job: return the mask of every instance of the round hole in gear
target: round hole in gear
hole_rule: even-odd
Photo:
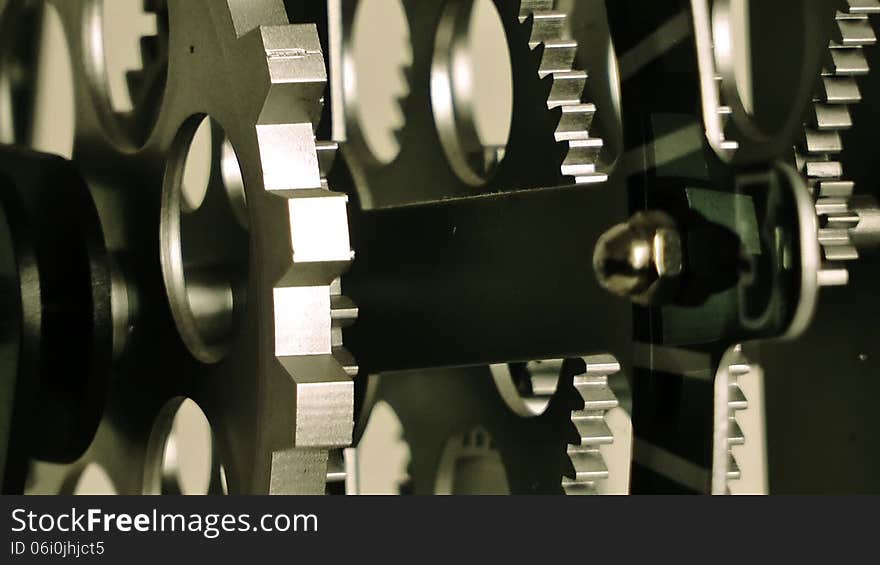
[[[84,9],[85,67],[101,120],[111,138],[124,148],[136,148],[142,146],[152,129],[159,108],[166,81],[167,64],[168,18],[167,6],[165,0],[90,0]]]
[[[815,6],[796,0],[780,0],[770,3],[747,0],[722,0],[713,5],[713,32],[716,38],[715,49],[723,86],[728,96],[725,100],[735,109],[734,118],[739,116],[738,108],[758,133],[768,136],[776,135],[792,120],[802,118],[793,115],[792,109],[797,107],[792,101],[797,99],[797,89],[806,83],[812,88],[815,78],[802,63],[810,41],[807,22],[811,10],[818,10]]]
[[[435,124],[449,164],[459,177],[468,184],[478,186],[486,183],[504,158],[511,130],[513,106],[513,78],[507,39],[500,17],[492,0],[449,0],[439,23],[435,40],[435,49],[431,72],[431,101]]]
[[[186,158],[181,189],[182,193],[182,206],[185,212],[194,212],[200,208],[207,194],[210,181],[212,158],[212,136],[211,121],[206,119],[201,121],[191,141]],[[237,170],[238,164],[233,155],[233,167]]]
[[[399,0],[360,0],[354,19],[352,34],[352,72],[345,77],[346,88],[356,88],[356,105],[357,123],[374,158],[383,164],[391,163],[398,155],[400,148],[394,132],[402,126],[404,119],[401,104],[410,90],[403,71],[410,64],[412,57],[409,28],[405,12]]]
[[[227,494],[225,473],[217,455],[211,426],[205,414],[193,400],[184,398],[174,398],[161,409],[149,438],[144,481],[144,494],[182,494],[186,495]]]
[[[38,150],[70,158],[73,152],[75,118],[73,73],[68,42],[58,10],[52,4],[30,0],[21,0],[7,3],[3,10],[0,25],[0,142],[12,144],[18,143],[30,146]]]
[[[498,364],[490,366],[491,372],[497,388],[501,396],[509,408],[518,415],[524,417],[532,417],[539,416],[546,411],[552,398],[556,393],[559,383],[562,360],[549,360],[524,363]]]
[[[229,188],[228,182],[232,177],[241,178],[240,165],[222,127],[216,122],[211,122],[209,172],[201,201],[195,209],[184,194],[188,165],[201,167],[203,156],[190,150],[201,123],[208,120],[201,114],[188,119],[180,129],[171,149],[164,182],[160,234],[162,270],[167,293],[175,322],[182,339],[192,354],[203,363],[216,363],[225,356],[236,334],[237,327],[245,308],[249,263],[249,236],[246,225],[241,219],[246,213],[243,197],[235,198],[235,191]],[[233,167],[238,170],[237,175],[230,172]]]

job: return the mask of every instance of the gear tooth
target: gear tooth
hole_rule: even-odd
[[[519,12],[521,16],[536,12],[540,12],[549,11],[553,9],[555,3],[554,0],[515,0],[519,7]]]
[[[576,428],[580,446],[585,446],[605,444],[609,444],[613,442],[613,435],[610,429],[606,423],[603,416],[592,414],[587,414],[579,416],[573,416],[573,421]]]
[[[815,207],[817,215],[822,216],[844,214],[848,213],[848,203],[845,199],[837,198],[822,198],[817,200]]]
[[[411,89],[411,85],[414,84],[414,79],[413,75],[414,71],[413,67],[410,65],[406,65],[408,66],[401,67],[400,71],[403,77],[403,81],[407,84],[408,89]]]
[[[551,107],[562,105],[569,105],[580,104],[587,78],[586,72],[582,71],[566,71],[552,73],[553,80],[552,89],[548,97],[548,105]]]
[[[853,195],[855,184],[853,181],[841,180],[816,181],[813,192],[816,197],[821,198],[841,198],[848,199]]]
[[[334,327],[347,327],[354,323],[358,315],[358,307],[351,299],[343,295],[336,295],[331,297],[331,322]]]
[[[152,13],[156,13],[163,12],[167,10],[167,0],[143,0],[143,11]]]
[[[824,76],[820,82],[820,89],[817,95],[818,99],[828,104],[857,104],[862,100],[859,86],[856,80],[852,77]]]
[[[351,378],[357,377],[359,371],[359,367],[353,355],[345,348],[340,346],[340,347],[333,347],[333,356],[342,367],[346,375]]]
[[[403,128],[398,128],[391,132],[392,137],[400,148],[405,147],[404,139],[406,130]]]
[[[743,445],[745,442],[744,434],[735,418],[731,417],[729,420],[728,435],[728,445],[735,446]]]
[[[529,38],[530,43],[535,43],[548,41],[561,37],[567,20],[567,14],[562,12],[548,11],[541,11],[530,14],[534,21]]]
[[[316,146],[321,177],[325,179],[332,168],[338,152],[338,143],[331,141],[318,141]]]
[[[736,383],[731,383],[728,403],[729,410],[734,411],[745,410],[748,406],[747,400],[740,386]]]
[[[846,12],[848,14],[860,14],[865,15],[880,14],[880,2],[877,0],[847,0],[846,3],[847,7]]]
[[[549,74],[541,71],[546,51],[546,46],[542,42],[533,46],[530,45],[530,66],[536,74],[537,74],[543,79]]]
[[[829,131],[822,131],[808,127],[805,129],[804,136],[801,141],[801,149],[809,155],[835,154],[842,152],[843,148],[842,141],[839,132],[835,130]]]
[[[533,14],[529,13],[526,15],[520,15],[518,19],[520,23],[520,29],[523,37],[526,38],[527,42],[531,45],[531,38],[533,30],[535,23],[535,19]]]
[[[142,36],[139,41],[140,50],[143,61],[152,61],[158,59],[160,55],[160,41],[158,36],[154,35],[149,35],[147,36]]]
[[[548,75],[540,79],[539,87],[541,99],[545,99],[548,100],[548,108],[552,110],[561,104],[551,104],[551,93],[553,92],[555,81],[553,75]]]
[[[862,76],[867,75],[870,69],[863,51],[860,47],[837,47],[829,50],[824,71],[826,75],[847,76]]]
[[[136,93],[142,92],[145,82],[144,75],[142,70],[130,70],[125,73],[126,84],[133,102],[135,99]]]
[[[594,483],[590,482],[566,481],[562,483],[564,492],[567,496],[588,495],[597,495],[598,493]]]
[[[874,45],[877,41],[875,33],[866,16],[858,16],[854,17],[838,17],[836,26],[831,41],[831,46],[854,47],[860,47],[870,45]]]
[[[584,139],[574,139],[567,142],[569,146],[569,150],[562,167],[576,167],[589,164],[595,168],[595,164],[604,145],[603,140],[598,138],[588,138]]]
[[[809,123],[819,131],[838,130],[844,130],[852,127],[852,119],[848,107],[842,104],[827,104],[818,103],[814,104]]]
[[[739,480],[741,477],[741,471],[736,460],[736,459],[732,453],[729,453],[728,457],[727,470],[727,480],[730,481]]]
[[[568,451],[568,455],[574,468],[576,481],[595,481],[607,479],[609,475],[607,467],[598,449],[594,448],[570,447]]]
[[[846,286],[849,281],[849,274],[847,269],[834,265],[826,263],[818,273],[818,283],[820,287]]]
[[[852,261],[857,260],[859,256],[857,249],[852,245],[832,245],[832,246],[823,246],[823,252],[825,260],[829,262]]]
[[[571,40],[553,40],[542,43],[544,47],[540,63],[539,72],[543,75],[555,72],[563,72],[573,68],[578,46],[578,42]]]
[[[559,121],[556,128],[556,137],[557,141],[566,141],[578,139],[585,139],[589,138],[589,131],[592,125],[596,109],[594,104],[578,104],[574,105],[561,106],[561,113]]]

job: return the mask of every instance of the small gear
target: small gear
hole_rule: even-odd
[[[754,372],[757,367],[746,358],[741,345],[735,345],[722,360],[715,382],[715,431],[713,442],[713,476],[712,493],[717,494],[730,494],[729,482],[741,479],[741,471],[733,451],[734,447],[744,445],[747,439],[736,419],[736,413],[748,409],[748,402],[740,385],[740,380]]]
[[[875,0],[846,0],[844,7],[835,14],[836,29],[831,41],[826,65],[822,72],[819,85],[796,157],[797,165],[806,178],[816,200],[816,209],[820,222],[819,239],[824,261],[819,281],[824,285],[839,285],[847,283],[849,275],[844,263],[857,259],[859,255],[851,240],[849,230],[858,226],[859,216],[849,205],[855,186],[854,182],[847,180],[840,157],[844,150],[842,134],[854,127],[849,107],[862,101],[858,80],[870,72],[864,49],[876,44],[877,38],[870,20],[871,15],[880,14],[880,3]]]

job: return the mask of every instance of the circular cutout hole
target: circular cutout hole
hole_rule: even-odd
[[[186,156],[186,164],[184,168],[182,186],[182,207],[185,212],[193,212],[199,209],[207,194],[210,181],[212,160],[212,135],[211,120],[206,119],[201,121],[194,135]],[[238,163],[233,153],[231,158],[234,162],[227,166],[238,169]],[[222,167],[221,171],[225,172],[226,167]]]
[[[394,133],[405,123],[400,103],[410,90],[403,71],[412,61],[409,28],[405,12],[399,0],[360,0],[354,19],[352,35],[352,49],[357,93],[356,97],[358,125],[373,157],[383,164],[392,163],[401,149]]]
[[[173,146],[165,177],[161,228],[162,268],[166,289],[179,333],[192,354],[203,363],[219,362],[228,351],[244,309],[249,260],[249,238],[246,226],[246,205],[242,196],[235,197],[236,191],[243,193],[243,183],[237,188],[230,188],[225,180],[242,178],[235,152],[218,123],[211,121],[208,147],[210,156],[207,176],[203,168],[205,155],[192,146],[202,123],[209,121],[203,116],[196,116],[187,121],[180,130]],[[190,187],[185,184],[188,178],[195,179]],[[197,169],[195,173],[188,172],[191,166]]]
[[[247,229],[249,225],[246,195],[244,188],[244,183],[238,161],[231,143],[228,139],[224,139],[222,143],[221,156],[221,169],[222,181],[237,221],[243,228]],[[199,186],[197,180],[195,185]]]
[[[162,409],[150,437],[148,448],[147,469],[145,475],[144,492],[150,494],[174,494],[195,495],[227,493],[225,471],[219,463],[210,423],[202,410],[192,400],[179,398],[171,401]]]
[[[505,30],[492,0],[453,0],[448,2],[438,27],[431,76],[431,99],[435,122],[447,158],[452,168],[463,181],[474,186],[482,185],[489,179],[504,158],[511,128],[513,105],[513,84],[512,69]]]
[[[125,137],[122,141],[138,146],[142,145],[152,128],[160,103],[166,80],[167,64],[168,14],[165,2],[145,2],[141,0],[92,0],[85,13],[86,65],[93,91],[101,105],[102,117],[112,136],[121,134]]]
[[[532,417],[539,416],[546,411],[552,398],[556,393],[558,387],[563,360],[546,360],[523,363],[497,364],[490,366],[491,372],[497,388],[504,401],[513,412],[524,417]]]
[[[798,99],[799,89],[813,87],[815,77],[808,73],[804,61],[809,42],[808,21],[816,7],[797,0],[781,0],[771,3],[756,3],[749,0],[725,0],[716,6],[713,18],[713,30],[716,36],[716,52],[719,59],[719,70],[724,78],[725,93],[733,93],[734,108],[740,108],[758,133],[771,136],[784,129],[791,120],[801,118],[792,115],[793,101]]]
[[[67,40],[60,16],[53,4],[31,1],[22,1],[8,4],[2,14],[2,25],[0,29],[0,121],[0,142],[25,144],[41,151],[71,158],[73,149],[75,114],[72,64]]]

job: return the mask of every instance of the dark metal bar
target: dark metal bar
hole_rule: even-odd
[[[608,183],[604,186],[508,193],[417,207],[362,213],[352,218],[352,241],[358,252],[352,271],[344,280],[345,292],[355,300],[361,310],[357,324],[346,330],[345,342],[366,372],[566,357],[606,351],[625,358],[629,349],[631,330],[631,307],[626,301],[612,297],[599,287],[591,264],[595,242],[606,229],[629,217],[625,187]]]

